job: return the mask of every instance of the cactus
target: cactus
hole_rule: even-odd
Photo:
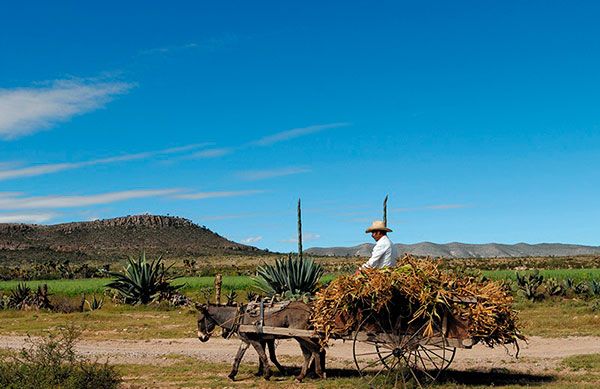
[[[538,301],[543,299],[544,295],[540,291],[540,287],[543,282],[543,277],[537,270],[532,273],[526,274],[521,276],[517,271],[516,278],[518,287],[521,291],[525,298],[531,301]]]

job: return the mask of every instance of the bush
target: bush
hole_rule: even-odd
[[[92,362],[76,355],[74,348],[79,332],[73,328],[63,330],[56,335],[51,335],[36,342],[30,340],[30,347],[22,349],[18,355],[0,361],[0,388],[21,388],[44,389],[49,388],[78,389],[95,388],[104,389],[117,388],[122,379],[114,368],[105,363]]]

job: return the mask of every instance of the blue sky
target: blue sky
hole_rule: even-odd
[[[370,241],[363,229],[380,216],[383,197],[389,193],[389,221],[393,242],[560,242],[599,245],[600,167],[600,5],[596,2],[515,1],[429,2],[245,2],[102,2],[94,6],[77,2],[21,2],[3,6],[0,23],[0,222],[31,222],[49,224],[144,213],[184,216],[233,240],[279,251],[294,251],[296,199],[302,197],[305,246],[348,246]]]

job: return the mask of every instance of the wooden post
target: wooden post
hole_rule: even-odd
[[[387,193],[383,203],[383,221],[385,226],[387,227],[387,204],[388,196]]]
[[[216,274],[214,283],[216,304],[220,306],[221,298],[222,276],[221,273],[217,274]]]
[[[302,234],[301,213],[301,201],[299,197],[298,202],[297,212],[297,216],[298,222],[297,220],[298,230],[298,256],[301,262],[303,258],[302,239]]]

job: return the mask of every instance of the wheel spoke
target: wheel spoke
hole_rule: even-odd
[[[380,351],[377,351],[373,352],[369,352],[357,354],[354,355],[358,357],[358,356],[375,355],[380,355],[381,357],[381,353]]]

